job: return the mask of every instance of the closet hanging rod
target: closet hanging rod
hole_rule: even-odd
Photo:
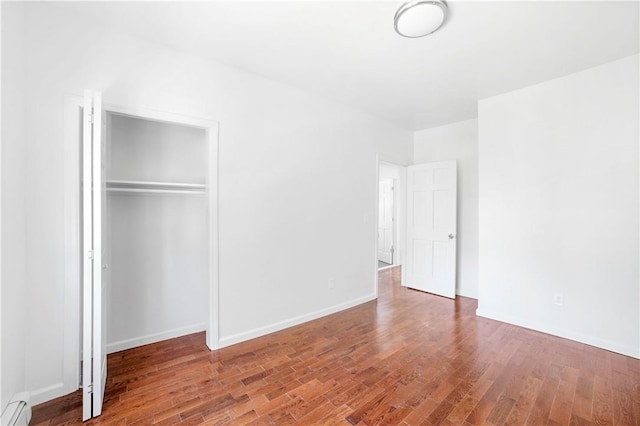
[[[172,189],[150,188],[120,188],[108,187],[107,192],[123,193],[158,194],[165,194],[188,195],[202,195],[206,194],[205,189]]]
[[[116,188],[174,188],[197,189],[205,189],[207,185],[198,183],[184,183],[172,182],[150,181],[117,180],[107,180],[107,187]]]

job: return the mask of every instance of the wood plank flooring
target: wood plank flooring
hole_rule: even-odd
[[[380,272],[380,292],[378,300],[281,332],[213,352],[209,352],[200,333],[109,355],[108,362],[109,375],[103,414],[88,425],[210,424],[393,425],[520,425],[578,425],[599,424],[638,425],[640,418],[640,361],[586,345],[475,316],[476,300],[461,297],[454,301],[400,287],[399,267]],[[32,425],[81,424],[81,392],[75,393],[34,407]]]

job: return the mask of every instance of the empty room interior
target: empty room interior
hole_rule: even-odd
[[[382,1],[4,1],[0,2],[1,34],[0,258],[0,425],[147,424],[453,425],[640,424],[640,1],[468,1],[446,0]]]

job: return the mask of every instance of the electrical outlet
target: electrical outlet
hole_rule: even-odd
[[[328,287],[329,289],[333,289],[335,286],[335,278],[331,277],[330,279],[329,277]]]
[[[564,305],[563,304],[563,295],[560,293],[556,293],[554,296],[554,304],[560,306]]]

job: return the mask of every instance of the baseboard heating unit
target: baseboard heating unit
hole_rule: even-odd
[[[22,392],[14,395],[10,402],[7,405],[0,418],[0,426],[27,426],[31,419],[31,407],[29,404],[29,398],[30,396],[28,392]]]

